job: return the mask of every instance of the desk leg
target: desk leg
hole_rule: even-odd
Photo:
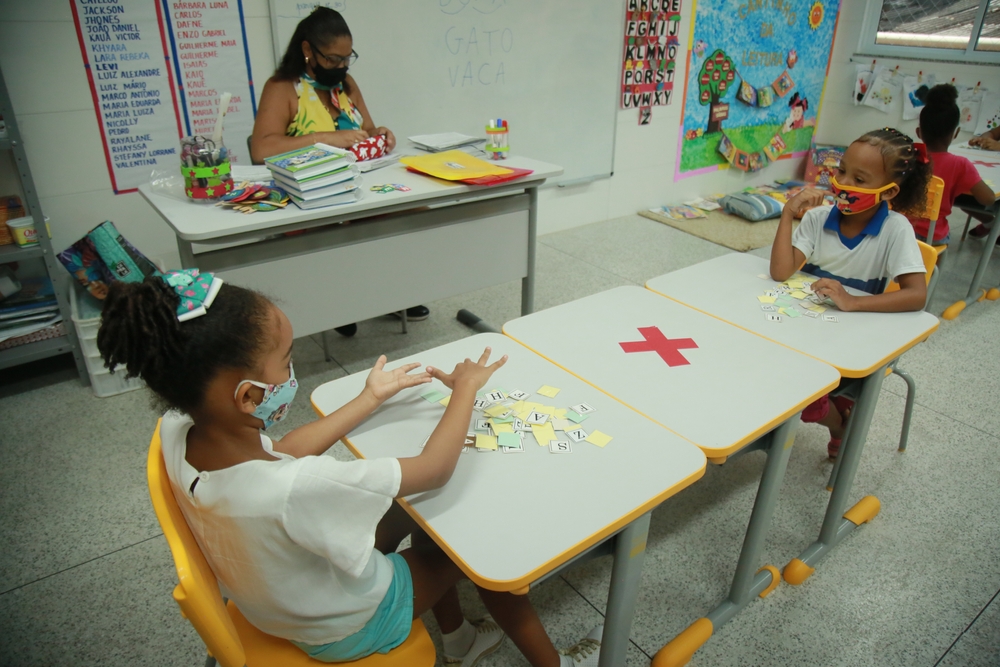
[[[599,667],[619,667],[625,663],[628,644],[641,577],[650,520],[650,514],[648,513],[633,521],[615,537],[614,558],[600,656]]]
[[[181,268],[187,269],[192,268],[197,268],[195,262],[191,243],[183,240],[179,236],[177,239],[177,245],[180,258]]]
[[[797,413],[769,434],[770,442],[767,451],[767,459],[728,597],[705,617],[697,620],[662,648],[653,659],[652,667],[678,667],[687,663],[693,655],[711,636],[716,629],[732,618],[756,597],[766,597],[780,582],[780,574],[775,566],[765,565],[757,570],[761,553],[790,455],[799,418]]]
[[[981,281],[993,252],[997,238],[1000,234],[1000,206],[998,206],[990,232],[988,236],[967,295],[965,299],[954,303],[943,312],[942,317],[947,320],[954,320],[969,305],[988,297],[991,301],[1000,298],[1000,291],[993,289],[988,291],[980,287]]]
[[[537,187],[533,187],[526,190],[529,197],[528,239],[527,274],[522,280],[522,289],[521,312],[522,316],[534,313],[534,298],[535,276],[537,231],[538,191]]]
[[[852,416],[848,436],[843,443],[837,458],[841,458],[835,479],[831,480],[833,485],[832,491],[818,540],[811,545],[797,558],[788,563],[783,572],[785,580],[794,585],[802,584],[815,570],[815,564],[857,527],[872,520],[880,509],[879,500],[873,496],[866,496],[850,509],[845,512],[848,499],[866,440],[885,374],[884,365],[864,379]]]

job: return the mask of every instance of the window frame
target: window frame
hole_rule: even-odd
[[[947,61],[968,64],[980,64],[985,65],[1000,64],[1000,51],[978,51],[975,48],[991,0],[980,0],[980,6],[972,27],[972,34],[976,39],[970,38],[969,44],[964,51],[952,49],[917,46],[905,46],[880,44],[876,42],[882,7],[884,0],[867,0],[865,13],[860,33],[857,55],[890,58],[935,61]]]

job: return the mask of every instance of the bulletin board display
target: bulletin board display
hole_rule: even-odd
[[[694,6],[685,79],[682,118],[679,134],[675,180],[731,166],[749,172],[761,170],[778,159],[801,156],[809,150],[825,86],[840,4],[835,0],[703,0]]]

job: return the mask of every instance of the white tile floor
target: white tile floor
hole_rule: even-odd
[[[785,584],[726,624],[695,656],[690,665],[865,665],[918,667],[1000,665],[1000,521],[1000,458],[996,454],[1000,440],[1000,361],[988,351],[1000,326],[1000,304],[989,302],[972,307],[906,356],[903,365],[919,383],[908,453],[896,453],[905,387],[896,377],[886,381],[856,482],[856,497],[873,492],[884,504],[878,517],[837,548],[802,587]],[[145,484],[145,451],[157,413],[142,391],[100,400],[73,380],[73,371],[57,361],[5,372],[0,389],[0,665],[196,666],[204,661],[201,641],[179,614],[169,594],[175,582],[171,559],[150,507]],[[644,665],[666,641],[712,607],[726,592],[764,459],[759,452],[708,470],[703,480],[655,510],[627,665]],[[728,252],[723,248],[634,215],[540,238],[536,306],[544,308],[619,285],[630,284]],[[318,335],[296,341],[295,357],[303,398],[282,430],[314,418],[305,397],[319,384],[366,368],[383,352],[393,358],[469,335],[453,314],[464,306],[496,325],[519,315],[520,285],[513,282],[431,304],[432,316],[401,336],[397,320],[384,318],[361,323],[356,338],[328,337],[335,362],[325,363]],[[800,428],[764,555],[779,568],[815,537],[827,498],[824,432],[814,425]],[[530,593],[556,645],[571,644],[601,619],[610,574],[607,560],[588,563]],[[972,241],[950,250],[932,310],[936,314],[965,293],[982,242]],[[484,666],[526,665],[508,641]],[[985,277],[988,285],[1000,284],[1000,258],[994,258]],[[462,589],[469,614],[482,613],[473,591]],[[339,444],[333,454],[350,456]]]

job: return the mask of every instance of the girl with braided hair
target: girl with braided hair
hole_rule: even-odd
[[[391,650],[405,641],[415,618],[432,609],[443,633],[444,663],[471,666],[498,648],[507,633],[534,667],[597,667],[600,654],[601,625],[572,648],[556,652],[527,596],[479,589],[480,596],[493,617],[470,622],[463,617],[455,585],[465,575],[392,499],[441,488],[448,481],[461,454],[476,393],[506,361],[506,356],[489,365],[490,348],[476,361],[464,360],[450,374],[431,366],[418,373],[416,362],[386,372],[384,354],[374,365],[360,394],[332,414],[273,439],[261,432],[286,416],[298,385],[292,366],[292,328],[286,315],[265,297],[193,269],[146,278],[142,283],[112,282],[105,302],[97,345],[109,369],[125,366],[127,377],[141,377],[169,409],[159,425],[164,460],[175,498],[225,594],[254,626],[268,634],[287,639],[317,661],[344,662]],[[416,457],[344,461],[323,454],[388,399],[404,389],[430,382],[434,377],[454,391],[440,423]],[[411,535],[411,547],[396,553],[405,536]]]
[[[843,311],[896,312],[922,310],[926,299],[925,266],[910,223],[904,213],[918,213],[924,209],[926,192],[932,172],[924,147],[892,127],[865,133],[849,146],[830,181],[837,201],[835,206],[823,206],[823,193],[815,189],[804,189],[787,203],[782,212],[770,259],[770,277],[783,282],[799,269],[821,278],[811,285],[816,295],[828,299]],[[838,398],[831,410],[829,397],[824,396],[805,409],[802,421],[819,423],[831,430],[827,456],[832,460],[838,454],[846,419],[852,406],[849,401]],[[802,216],[802,222],[793,234],[792,223],[798,212],[810,207]],[[885,289],[891,279],[899,284],[900,290],[887,293]],[[848,294],[845,285],[867,293],[864,297]]]

